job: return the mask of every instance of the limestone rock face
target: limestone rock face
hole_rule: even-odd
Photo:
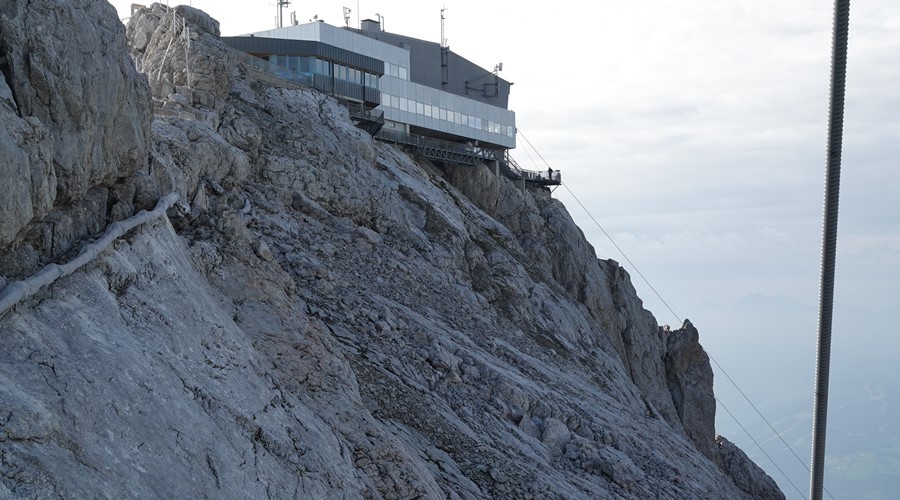
[[[340,103],[315,91],[257,76],[253,71],[224,62],[215,22],[196,10],[155,5],[133,17],[128,29],[133,53],[152,81],[158,104],[149,139],[148,165],[120,184],[95,187],[67,210],[52,211],[53,228],[86,227],[92,214],[122,198],[143,206],[169,190],[181,192],[183,202],[164,219],[130,234],[88,266],[0,317],[0,497],[418,498],[746,498],[776,493],[741,452],[714,442],[711,372],[690,323],[675,332],[662,331],[634,293],[628,274],[613,261],[599,260],[562,205],[540,189],[522,190],[484,167],[462,169],[415,159],[355,128]],[[207,60],[209,80],[192,80],[186,96],[187,75],[163,53],[185,36],[190,36],[192,51],[183,61]],[[2,154],[41,156],[24,138],[43,130],[20,125]],[[0,87],[0,106],[12,107]]]
[[[0,7],[0,123],[0,182],[3,192],[0,198],[0,250],[13,250],[0,258],[0,272],[19,277],[42,262],[68,251],[78,239],[105,226],[107,220],[133,213],[132,190],[126,184],[131,175],[147,164],[151,112],[146,79],[136,72],[125,45],[124,29],[109,3],[85,0],[34,0],[27,2],[1,2]]]
[[[720,466],[734,481],[737,486],[753,498],[764,500],[783,500],[786,496],[779,490],[773,479],[767,475],[754,463],[747,457],[745,453],[732,443],[722,436],[717,436],[715,441],[720,462]]]
[[[0,126],[5,132],[0,137],[0,178],[4,191],[3,195],[0,199],[0,249],[14,241],[21,230],[33,219],[47,214],[51,209],[56,193],[56,176],[51,161],[53,146],[49,131],[37,118],[23,119],[17,116],[15,102],[11,100],[0,101]],[[0,88],[6,87],[5,81],[0,81]]]
[[[86,0],[35,0],[27,2],[5,2],[0,15],[0,50],[3,56],[2,69],[8,91],[0,91],[7,96],[3,111],[4,115],[14,114],[23,121],[33,117],[30,128],[43,127],[46,131],[22,135],[20,140],[30,142],[49,140],[50,146],[38,146],[42,154],[28,160],[34,164],[20,162],[12,168],[21,168],[26,164],[31,177],[32,216],[46,214],[52,204],[76,200],[94,186],[111,184],[146,164],[150,110],[145,78],[137,74],[125,48],[125,33],[109,3]],[[28,219],[22,220],[13,226],[22,228]],[[10,243],[7,235],[0,244]],[[10,168],[10,164],[5,162],[2,168]]]
[[[226,56],[226,49],[219,41],[219,23],[200,10],[184,5],[170,8],[157,2],[148,7],[135,12],[127,28],[131,51],[139,70],[148,77],[154,98],[183,105],[199,104],[207,108],[221,109],[230,87],[231,67]]]
[[[714,424],[716,407],[713,392],[713,375],[708,356],[699,343],[699,333],[688,319],[680,330],[668,331],[661,329],[661,333],[667,336],[667,352],[665,358],[665,370],[670,390],[678,416],[684,426],[685,431],[701,452],[712,460],[716,460],[716,452]]]
[[[543,191],[523,191],[514,184],[497,177],[486,168],[450,167],[448,177],[473,203],[507,227],[512,233],[523,254],[536,270],[562,286],[569,297],[585,307],[594,329],[603,333],[600,338],[584,337],[577,339],[580,348],[593,349],[603,346],[615,349],[629,376],[647,400],[675,429],[680,431],[682,425],[673,405],[672,395],[667,387],[665,369],[662,362],[667,348],[665,338],[659,333],[655,318],[644,309],[634,290],[627,272],[612,260],[598,261],[595,250],[587,241],[562,204]]]

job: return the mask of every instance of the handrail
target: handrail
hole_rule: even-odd
[[[160,217],[178,200],[179,195],[174,192],[159,199],[155,209],[149,212],[144,210],[125,220],[112,223],[99,239],[85,246],[76,258],[65,264],[61,265],[53,263],[46,266],[34,276],[23,281],[14,282],[6,286],[0,293],[0,316],[20,302],[34,295],[42,288],[51,284],[60,278],[70,275],[80,268],[94,259],[114,241],[136,227],[150,221]]]
[[[505,174],[514,179],[546,185],[557,185],[561,184],[561,171],[549,169],[546,171],[540,171],[528,170],[521,167],[518,164],[507,151],[501,163]]]
[[[342,100],[348,109],[351,117],[373,121],[384,122],[384,110],[374,109],[375,108],[370,109],[358,103]]]
[[[467,144],[463,144],[409,133],[382,129],[375,137],[384,141],[397,143],[419,148],[427,147],[441,149],[450,152],[469,156],[483,160],[493,160],[497,159],[497,155],[495,151]]]

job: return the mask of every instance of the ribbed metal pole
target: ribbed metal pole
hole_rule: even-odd
[[[842,139],[849,23],[849,0],[835,0],[832,57],[831,84],[827,160],[825,182],[826,186],[823,228],[823,235],[816,371],[814,414],[812,433],[812,464],[810,482],[810,500],[822,500],[824,468],[832,324],[834,280],[838,217]]]

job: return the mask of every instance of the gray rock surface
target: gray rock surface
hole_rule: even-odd
[[[0,457],[0,497],[412,498],[779,498],[780,492],[739,450],[713,442],[712,376],[692,325],[668,333],[642,306],[625,271],[612,261],[599,261],[561,204],[539,189],[522,191],[485,168],[457,169],[418,161],[354,128],[345,109],[326,96],[221,64],[216,23],[195,10],[175,10],[176,30],[169,29],[173,13],[156,4],[134,16],[127,31],[141,69],[157,75],[154,92],[187,84],[163,52],[190,28],[197,58],[211,60],[190,84],[210,97],[179,102],[179,115],[161,106],[151,129],[148,168],[132,176],[125,195],[102,190],[82,202],[127,196],[139,206],[174,188],[186,201],[166,219],[133,233],[89,265],[0,318]],[[57,214],[58,225],[85,225],[71,209]],[[30,152],[12,141],[7,150]]]
[[[773,479],[767,475],[747,457],[745,453],[732,443],[722,436],[716,436],[717,454],[721,463],[720,467],[732,478],[737,486],[753,498],[764,500],[781,500],[786,497],[778,490]]]
[[[661,333],[667,336],[667,350],[664,360],[669,389],[679,418],[683,424],[685,431],[700,451],[711,460],[716,461],[715,434],[710,432],[714,427],[716,406],[713,391],[713,375],[708,356],[699,343],[699,333],[689,320],[685,320],[681,329],[670,331],[661,328]]]
[[[0,6],[0,108],[0,173],[4,194],[0,199],[0,250],[21,246],[24,239],[30,239],[31,249],[17,255],[12,261],[38,261],[69,245],[89,231],[85,225],[73,224],[55,238],[39,234],[55,231],[54,222],[42,228],[43,219],[56,209],[68,219],[77,218],[80,210],[101,205],[93,202],[103,200],[102,211],[88,216],[104,226],[108,216],[106,201],[113,205],[123,193],[115,191],[115,186],[147,163],[151,112],[146,79],[137,73],[125,47],[125,33],[113,7],[107,3],[88,0],[33,0],[26,2],[3,2]],[[15,269],[17,263],[0,263],[0,269]],[[124,201],[132,212],[129,199]]]

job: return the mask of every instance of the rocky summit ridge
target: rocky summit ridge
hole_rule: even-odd
[[[379,142],[353,126],[345,109],[334,99],[247,68],[218,40],[218,23],[196,8],[155,5],[135,13],[125,31],[110,4],[89,0],[0,1],[0,180],[0,286],[26,278],[48,263],[68,260],[107,226],[175,191],[182,197],[166,216],[132,231],[79,271],[57,282],[0,316],[0,498],[186,498],[785,498],[770,479],[736,447],[715,433],[711,367],[690,321],[675,330],[660,327],[636,295],[627,272],[612,260],[599,260],[561,203],[539,188],[521,189],[484,167],[436,165]],[[185,49],[184,27],[190,27],[190,51]]]

